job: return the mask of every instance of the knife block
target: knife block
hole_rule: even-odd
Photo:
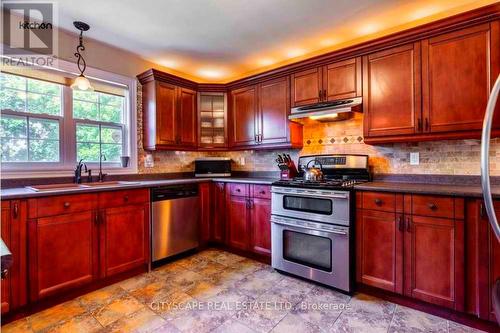
[[[287,163],[287,169],[281,170],[280,175],[280,179],[283,180],[290,180],[294,178],[298,175],[298,172],[293,161],[291,161]]]

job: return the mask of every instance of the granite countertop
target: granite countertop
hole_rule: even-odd
[[[355,187],[356,190],[376,191],[388,192],[409,193],[414,193],[434,195],[442,195],[462,197],[482,197],[483,193],[480,185],[437,184],[423,183],[390,182],[386,181],[375,181],[357,185]],[[492,185],[492,195],[496,198],[500,198],[500,185]]]
[[[64,189],[58,189],[47,191],[36,191],[23,187],[1,189],[0,194],[1,200],[50,196],[56,195],[67,194],[88,193],[115,190],[142,188],[149,188],[158,186],[173,185],[207,182],[213,181],[222,182],[236,182],[241,183],[264,184],[269,185],[278,179],[270,178],[257,178],[251,177],[247,178],[241,177],[230,177],[226,178],[188,178],[157,180],[145,180],[135,181],[133,180],[125,181],[119,184],[109,185],[104,185],[92,187],[87,187]],[[86,185],[85,183],[81,185]]]

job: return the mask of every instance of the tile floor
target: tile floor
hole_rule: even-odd
[[[362,294],[357,294],[351,297],[317,285],[277,273],[268,266],[233,254],[214,249],[210,249],[158,268],[150,273],[146,273],[93,292],[1,327],[3,332],[194,332],[233,332],[237,333],[264,332],[371,332],[479,332],[462,325]]]

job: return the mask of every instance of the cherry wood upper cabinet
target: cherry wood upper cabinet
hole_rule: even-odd
[[[157,82],[156,85],[156,117],[157,127],[156,131],[157,139],[157,143],[163,145],[171,145],[177,143],[177,136],[176,125],[177,121],[176,102],[176,94],[177,90],[175,86],[161,82]]]
[[[235,147],[242,146],[250,146],[255,145],[259,142],[257,138],[258,132],[258,112],[257,87],[253,85],[232,91],[230,97],[231,101],[230,103],[232,126],[231,131],[232,129],[231,145]]]
[[[383,289],[402,294],[403,288],[403,235],[400,226],[402,215],[394,212],[387,212],[367,210],[358,210],[356,220],[356,260],[357,264],[356,273],[358,282]]]
[[[409,134],[413,134],[421,130],[421,114],[420,77],[420,43],[415,43],[386,50],[372,54],[363,57],[363,83],[364,133],[365,139],[373,137]]]
[[[97,216],[95,212],[89,211],[84,211],[29,220],[29,271],[30,299],[33,301],[73,289],[77,288],[90,283],[98,278],[98,247]]]
[[[361,72],[361,59],[358,57],[303,71],[291,74],[291,103],[293,107],[308,105],[326,101],[332,101],[341,99],[357,97],[362,95]]]
[[[127,205],[119,207],[108,208],[101,211],[100,222],[101,226],[100,235],[100,257],[101,275],[104,277],[111,276],[147,264],[148,260],[149,246],[149,203],[134,205]]]
[[[323,67],[323,95],[324,100],[329,101],[357,97],[362,95],[362,80],[361,58],[358,57],[330,64]]]
[[[322,68],[320,67],[311,69],[300,72],[294,73],[291,76],[291,80],[292,106],[295,107],[312,104],[319,103],[322,99]]]
[[[189,89],[180,87],[178,89],[179,117],[178,142],[181,146],[196,148],[197,144],[197,121],[198,119],[196,103],[197,99],[196,91]]]
[[[404,258],[405,266],[405,295],[428,302],[460,311],[464,309],[464,220],[458,220],[419,216],[406,216],[405,253]]]
[[[492,63],[499,60],[500,46],[493,35],[494,31],[490,27],[490,23],[477,26],[453,32],[422,41],[422,72],[424,128],[424,132],[445,132],[479,130],[482,128],[484,113],[493,81],[497,77],[499,64]],[[494,72],[493,67],[498,67]],[[496,34],[500,33],[497,29]]]

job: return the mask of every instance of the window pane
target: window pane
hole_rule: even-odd
[[[26,139],[10,139],[2,138],[1,140],[2,162],[20,162],[27,161],[28,158],[27,141]]]
[[[26,88],[26,78],[20,76],[5,74],[1,73],[3,74],[0,74],[0,86],[2,89],[6,88],[10,88],[19,89],[24,91]]]
[[[82,159],[87,162],[98,162],[99,160],[99,155],[100,151],[98,143],[77,143],[77,160],[81,160]]]
[[[103,142],[102,147],[102,152],[105,156],[107,162],[118,162],[120,161],[120,157],[122,153],[122,145],[120,144],[104,144]]]
[[[60,97],[58,96],[44,95],[36,93],[28,93],[27,106],[27,112],[40,114],[61,115],[61,108]]]
[[[76,134],[77,142],[92,142],[99,143],[99,126],[97,125],[84,125],[78,124],[76,130]]]
[[[56,120],[41,119],[33,118],[29,118],[29,135],[30,139],[55,140],[59,140],[59,122]]]
[[[29,145],[30,161],[41,162],[59,162],[59,141],[53,140],[30,140]]]
[[[101,137],[102,143],[116,143],[114,144],[122,143],[122,132],[121,128],[102,127],[101,130]]]
[[[40,80],[28,79],[28,91],[33,92],[37,92],[43,94],[48,94],[60,96],[61,88],[62,87],[58,84],[42,81]]]
[[[122,106],[102,105],[101,103],[100,108],[100,120],[102,121],[120,123],[122,122]]]
[[[103,104],[119,106],[121,107],[123,98],[124,97],[112,95],[101,93],[100,92],[99,99],[99,103]]]
[[[97,104],[95,103],[86,102],[75,100],[73,100],[73,116],[74,118],[85,119],[98,120],[98,111]]]
[[[97,92],[87,91],[81,91],[73,90],[73,98],[76,99],[93,102],[98,102],[98,94]]]
[[[5,137],[12,138],[27,138],[27,124],[26,117],[10,116],[2,116],[1,120],[1,124],[0,135],[3,139]]]
[[[20,91],[2,88],[0,91],[0,108],[3,110],[8,109],[16,111],[25,111],[25,104],[26,94],[24,91]]]

